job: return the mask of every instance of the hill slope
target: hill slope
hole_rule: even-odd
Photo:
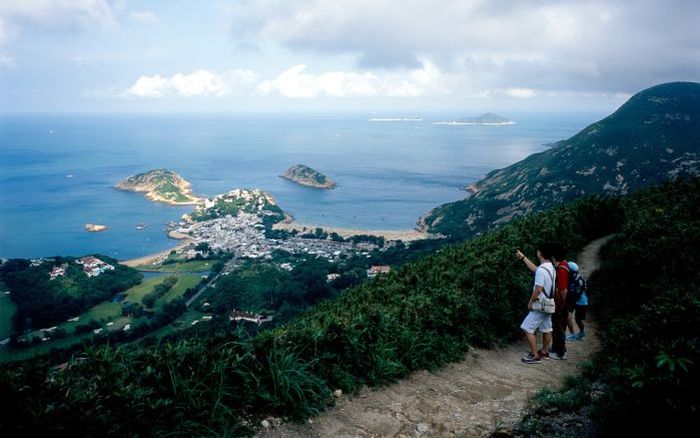
[[[180,205],[197,204],[202,200],[195,196],[191,189],[191,184],[175,172],[167,169],[154,169],[146,172],[131,176],[117,184],[115,187],[121,190],[137,192],[145,192],[148,199],[173,205]]]
[[[587,127],[569,139],[559,142],[550,150],[536,154],[508,167],[491,172],[482,180],[471,186],[472,194],[469,198],[435,208],[422,220],[431,232],[455,235],[472,235],[497,226],[517,217],[590,194],[625,194],[647,185],[683,176],[700,174],[700,83],[676,82],[659,85],[645,90],[632,97],[612,115]]]

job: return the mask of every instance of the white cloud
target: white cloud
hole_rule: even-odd
[[[16,65],[14,56],[5,51],[10,43],[25,27],[53,31],[72,31],[93,26],[105,28],[113,28],[117,26],[110,3],[105,0],[2,0],[0,7],[0,65],[13,67]]]
[[[71,30],[95,25],[115,27],[116,23],[110,3],[105,0],[3,0],[0,10],[3,16],[15,22],[37,25],[44,28],[58,30],[62,29]]]
[[[624,1],[594,0],[583,2],[563,2],[559,0],[459,0],[239,0],[228,5],[233,38],[242,45],[283,46],[292,50],[312,51],[319,55],[352,56],[360,68],[420,68],[422,58],[431,58],[444,74],[471,75],[472,88],[500,90],[519,88],[544,91],[572,89],[597,93],[631,92],[656,83],[673,80],[697,80],[700,75],[700,64],[692,60],[700,57],[700,41],[697,30],[700,1],[670,0],[662,5],[653,0]]]
[[[71,63],[79,67],[92,64],[92,63],[91,59],[84,56],[78,55],[76,55],[71,58],[70,59]]]
[[[335,97],[414,97],[441,94],[446,91],[440,85],[441,73],[434,65],[428,62],[424,62],[421,68],[406,70],[398,72],[366,71],[361,72],[349,71],[331,71],[318,74],[308,73],[306,65],[300,64],[282,72],[276,78],[262,82],[258,87],[259,92],[264,95],[277,94],[288,98]]]
[[[526,88],[509,88],[504,90],[504,94],[510,97],[519,98],[531,98],[536,96],[536,91],[532,89]]]
[[[134,11],[129,14],[130,19],[135,22],[139,24],[145,25],[152,24],[159,24],[160,21],[156,14],[151,11],[148,10],[144,11]]]
[[[15,62],[14,57],[5,52],[8,42],[13,38],[14,30],[0,17],[0,65],[7,67],[15,67]]]
[[[117,95],[121,97],[150,98],[175,97],[222,97],[234,93],[252,89],[257,82],[257,75],[252,70],[233,70],[223,74],[219,74],[206,70],[201,69],[189,74],[178,73],[168,78],[160,75],[148,76],[142,76],[130,87],[124,92]]]

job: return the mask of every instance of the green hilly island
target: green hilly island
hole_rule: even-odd
[[[475,117],[464,117],[457,120],[453,123],[462,124],[473,124],[494,125],[513,124],[514,122],[506,118],[494,113],[489,112]]]
[[[191,189],[191,183],[187,181],[174,171],[166,169],[156,169],[131,176],[120,182],[115,187],[121,190],[139,192],[144,192],[146,197],[152,201],[161,202],[173,205],[180,205],[197,204],[202,200],[195,196]]]
[[[700,84],[689,82],[675,82],[658,85],[640,92],[632,97],[613,114],[587,127],[569,139],[557,143],[549,150],[536,154],[508,167],[490,172],[485,178],[470,186],[472,194],[466,199],[443,205],[432,210],[422,221],[430,232],[459,236],[470,236],[501,225],[515,218],[592,194],[624,195],[648,185],[683,176],[699,175],[700,171]]]
[[[294,182],[301,185],[314,188],[327,189],[331,189],[335,188],[337,184],[325,175],[314,169],[304,164],[299,164],[289,168],[284,174],[280,175],[280,177]]]

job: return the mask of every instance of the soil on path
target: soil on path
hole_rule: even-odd
[[[443,437],[460,437],[487,436],[500,427],[511,428],[520,421],[529,398],[542,387],[557,388],[565,375],[577,373],[577,366],[591,356],[598,346],[594,324],[588,324],[585,341],[567,342],[567,359],[562,361],[544,360],[538,364],[526,365],[520,360],[527,350],[525,341],[500,349],[487,350],[477,349],[470,351],[464,361],[452,364],[435,373],[420,371],[393,385],[376,389],[364,388],[354,397],[340,396],[335,406],[305,424],[286,424],[259,432],[259,437]],[[577,261],[584,276],[589,276],[598,266],[598,252],[610,236],[593,242],[584,249]]]

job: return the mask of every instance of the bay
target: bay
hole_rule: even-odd
[[[0,116],[0,256],[8,258],[101,253],[125,260],[164,250],[176,244],[165,235],[164,225],[192,209],[149,202],[140,194],[119,191],[112,187],[128,175],[163,167],[174,170],[191,182],[196,193],[210,196],[236,188],[260,188],[272,193],[281,207],[302,223],[360,229],[404,230],[412,228],[419,217],[438,205],[463,198],[464,192],[459,189],[490,172],[548,148],[547,144],[569,137],[604,114],[550,114],[540,113],[506,114],[518,123],[504,126],[456,126],[431,124],[464,116],[456,113],[424,113],[423,121],[369,122],[370,118],[406,116],[402,114],[336,113],[331,114],[264,113],[256,114],[7,114]],[[320,190],[303,187],[278,177],[291,165],[304,163],[326,174],[338,183],[336,190]],[[102,233],[89,233],[83,230],[84,223],[103,223],[110,228]],[[135,228],[140,222],[148,225],[140,231]]]

